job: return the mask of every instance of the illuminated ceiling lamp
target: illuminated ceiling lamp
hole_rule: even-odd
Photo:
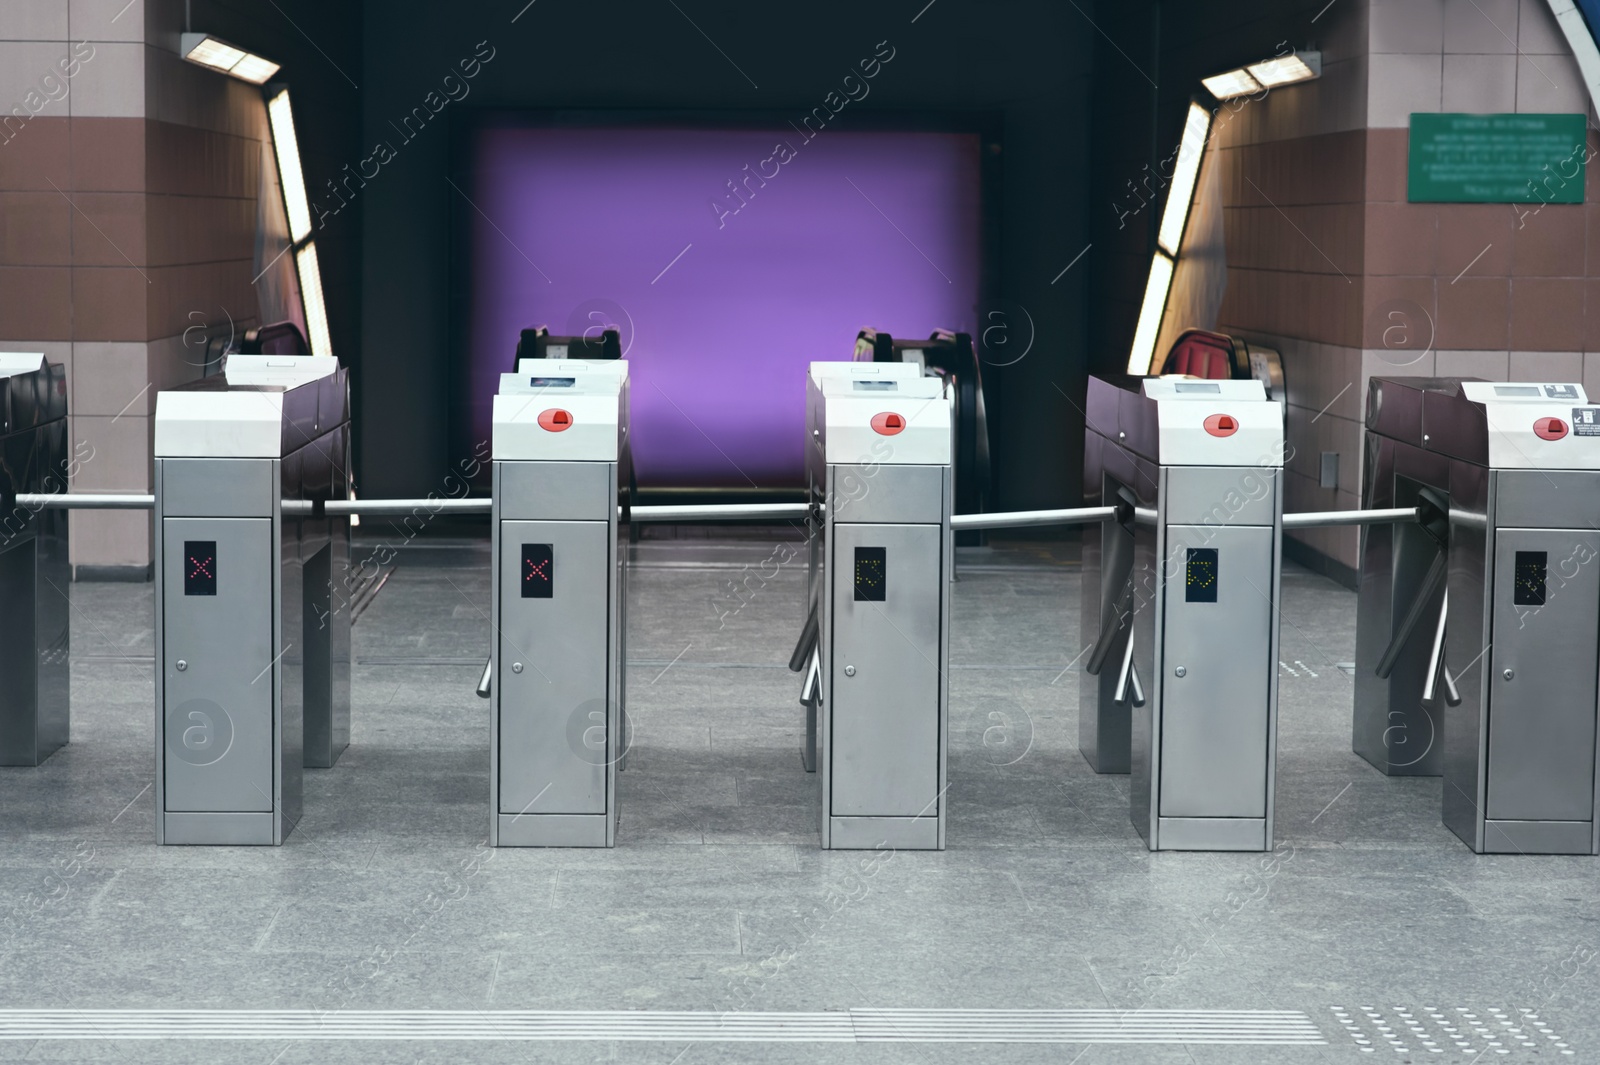
[[[289,229],[290,243],[294,251],[308,345],[313,356],[329,356],[333,354],[320,266],[315,245],[310,239],[312,222],[288,88],[279,88],[269,96],[267,106],[274,151]]]
[[[280,69],[280,65],[209,34],[185,32],[180,37],[180,53],[185,60],[257,85],[262,85]]]
[[[1320,51],[1297,51],[1265,60],[1201,79],[1202,85],[1218,100],[1227,100],[1318,78],[1322,71]]]
[[[1176,257],[1179,252],[1211,125],[1211,113],[1199,104],[1192,102],[1188,113],[1173,172],[1168,195],[1158,230],[1157,244],[1170,255]]]
[[[1169,294],[1211,125],[1211,114],[1204,106],[1191,102],[1173,171],[1169,193],[1158,228],[1157,244],[1126,369],[1131,374],[1142,375],[1150,372]]]
[[[319,263],[314,242],[308,242],[296,251],[295,255],[310,349],[312,356],[333,356],[331,341]]]
[[[296,244],[307,238],[311,230],[311,218],[288,89],[284,88],[275,93],[268,102],[268,112],[280,182],[283,191],[291,238]]]
[[[1263,87],[1245,69],[1241,68],[1201,79],[1202,84],[1217,100],[1227,100],[1260,92]]]
[[[1190,104],[1167,199],[1157,231],[1157,243],[1127,365],[1129,374],[1143,375],[1150,372],[1170,290],[1211,126],[1211,111],[1194,101]],[[1296,51],[1201,79],[1202,85],[1218,100],[1227,100],[1318,78],[1323,70],[1319,51]]]
[[[1262,87],[1270,89],[1316,79],[1322,74],[1321,54],[1318,50],[1292,53],[1250,65],[1245,69]]]
[[[1159,248],[1154,254],[1128,362],[1127,372],[1134,375],[1147,375],[1154,360],[1155,350],[1174,273],[1174,259]]]

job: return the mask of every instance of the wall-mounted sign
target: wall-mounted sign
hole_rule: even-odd
[[[1541,203],[1582,203],[1586,157],[1586,116],[1579,114],[1491,114],[1413,113],[1410,126],[1408,200],[1412,202]]]

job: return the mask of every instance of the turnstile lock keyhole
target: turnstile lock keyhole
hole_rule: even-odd
[[[846,676],[853,677],[857,671],[853,665],[845,665],[844,670]]]
[[[513,673],[520,674],[523,670],[523,664],[519,662],[513,662],[512,669]]]
[[[1503,676],[1506,681],[1510,681],[1514,679],[1514,670],[1510,668],[1506,668],[1503,672]]]
[[[186,671],[187,667],[187,663],[186,660],[180,659],[176,663],[176,669],[180,672]]]
[[[1174,670],[1174,675],[1179,678],[1185,677],[1187,673],[1186,667],[1182,665],[1177,665]]]

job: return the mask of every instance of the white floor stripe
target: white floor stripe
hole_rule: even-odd
[[[371,1010],[315,1011],[0,1009],[0,1040],[286,1040],[793,1042],[929,1042],[1325,1045],[1321,1032],[1302,1011],[1153,1010],[1127,1013],[1111,1010],[987,1010],[863,1009],[813,1012],[523,1011]]]

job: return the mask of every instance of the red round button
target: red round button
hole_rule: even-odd
[[[878,434],[891,436],[902,432],[906,426],[905,418],[897,413],[885,412],[875,415],[871,420],[871,426]]]
[[[1534,425],[1534,432],[1541,438],[1547,440],[1556,440],[1565,437],[1569,431],[1568,425],[1559,418],[1550,417],[1538,419]]]
[[[1240,427],[1235,416],[1223,414],[1215,414],[1205,419],[1204,428],[1209,434],[1218,437],[1225,437],[1233,435]]]
[[[571,427],[573,423],[572,415],[567,411],[556,407],[543,411],[538,417],[538,424],[547,431],[556,432],[561,432]]]

